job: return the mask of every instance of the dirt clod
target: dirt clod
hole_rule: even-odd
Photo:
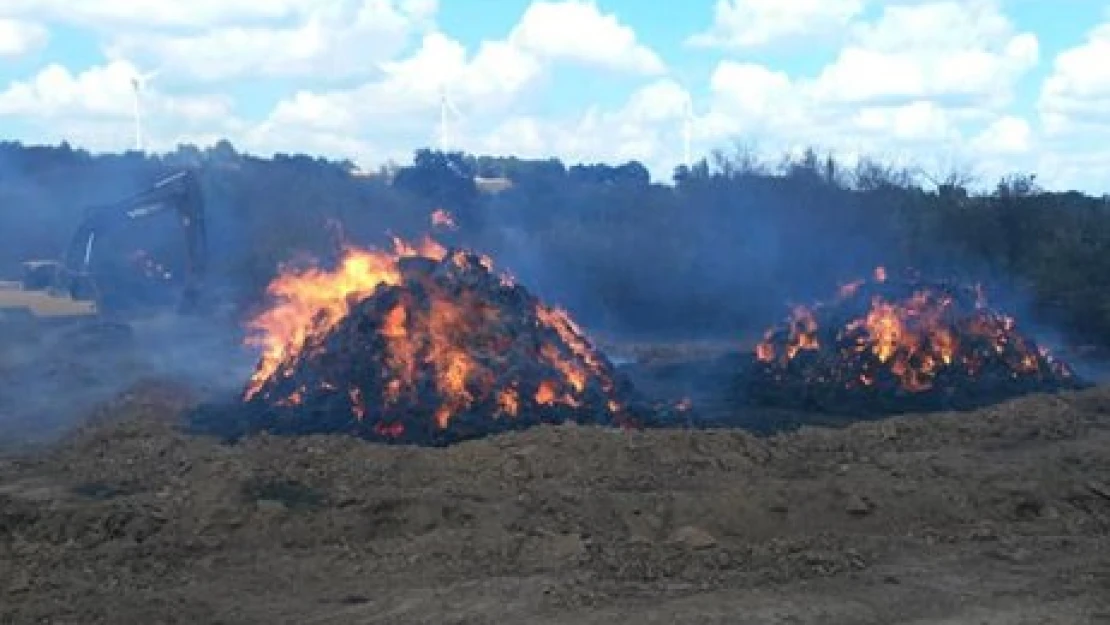
[[[717,545],[717,540],[708,532],[703,529],[692,526],[683,526],[674,531],[670,538],[672,543],[695,550],[709,549]]]
[[[874,505],[871,501],[860,495],[852,494],[847,497],[845,505],[845,509],[851,516],[864,516],[869,514],[874,510]]]

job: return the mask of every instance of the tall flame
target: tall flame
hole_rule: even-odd
[[[248,322],[247,344],[261,349],[260,363],[249,381],[244,398],[250,400],[286,359],[300,351],[310,337],[325,334],[349,313],[351,303],[372,294],[380,285],[398,285],[401,277],[396,264],[397,258],[419,256],[440,260],[447,251],[429,237],[414,245],[394,238],[394,253],[344,246],[342,260],[337,268],[330,271],[314,268],[299,271],[284,271],[268,285],[267,293],[276,303]]]
[[[565,311],[526,298],[537,325],[539,343],[534,345],[502,330],[520,313],[505,313],[487,293],[467,285],[474,276],[491,276],[492,262],[488,257],[447,250],[428,237],[415,244],[395,239],[392,252],[345,247],[336,269],[283,270],[267,289],[274,304],[249,321],[248,343],[261,349],[260,361],[243,394],[246,402],[260,395],[281,405],[298,405],[316,389],[333,391],[347,383],[319,376],[293,377],[296,363],[323,355],[329,334],[362,302],[384,287],[405,287],[390,295],[374,323],[380,342],[381,387],[374,392],[381,405],[367,405],[367,395],[359,388],[343,389],[356,419],[379,417],[396,405],[424,405],[434,396],[434,426],[444,430],[454,416],[476,405],[490,406],[491,417],[517,417],[523,402],[544,406],[580,407],[586,394],[600,389],[608,399],[607,410],[616,416],[622,409],[606,364]],[[531,381],[502,379],[503,357],[509,348],[532,350],[530,358],[551,370],[550,378]],[[428,272],[407,273],[400,260],[419,257],[439,264]],[[274,380],[288,379],[296,390],[279,391],[280,397],[269,398]],[[517,289],[510,278],[492,276],[489,283],[496,289]],[[379,432],[400,436],[405,430],[397,424],[375,425]],[[459,281],[439,282],[431,276],[458,270]],[[420,380],[430,380],[436,392],[428,395]]]

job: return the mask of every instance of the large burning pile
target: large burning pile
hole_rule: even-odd
[[[868,414],[903,411],[971,408],[1025,393],[1057,390],[1081,385],[1069,368],[1017,331],[1014,319],[989,308],[981,288],[918,280],[888,280],[884,269],[878,268],[873,280],[845,284],[832,302],[811,307],[797,306],[784,323],[769,330],[756,348],[752,368],[743,378],[743,393],[754,403],[841,413]]]
[[[610,364],[588,341],[564,311],[547,306],[507,276],[495,275],[490,259],[459,250],[448,250],[428,238],[416,246],[396,240],[393,252],[346,247],[335,270],[310,269],[284,272],[268,287],[275,304],[250,321],[251,339],[263,352],[234,417],[210,415],[210,427],[289,434],[341,432],[376,440],[438,444],[536,424],[566,422],[613,424],[620,422],[627,391]]]

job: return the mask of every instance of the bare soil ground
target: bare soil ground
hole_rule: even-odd
[[[0,426],[65,431],[90,405],[118,392],[120,381],[147,373],[168,381],[143,383],[99,406],[78,430],[43,446],[0,446],[0,623],[367,623],[639,623],[1008,625],[1110,623],[1110,386],[1056,396],[1033,396],[973,413],[908,416],[836,429],[808,428],[767,438],[729,429],[626,432],[576,427],[548,427],[435,449],[378,446],[340,436],[296,438],[255,437],[235,446],[181,432],[179,418],[210,391],[175,371],[199,360],[232,365],[188,350],[154,367],[147,357],[63,351],[0,352]],[[813,421],[815,415],[737,412],[721,401],[728,344],[614,345],[639,385],[667,405],[689,397],[700,419],[742,424],[760,420]],[[201,379],[234,379],[232,367],[205,372]]]
[[[438,449],[385,447],[337,436],[300,438],[256,437],[234,447],[182,434],[176,418],[196,400],[186,388],[148,383],[102,407],[89,425],[44,450],[0,459],[0,623],[488,623],[1017,624],[1110,622],[1110,388],[1027,398],[973,413],[897,418],[839,429],[807,429],[766,439],[728,430],[623,432],[573,427],[542,428]]]

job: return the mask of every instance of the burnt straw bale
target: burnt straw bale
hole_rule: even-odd
[[[492,271],[488,259],[461,251],[450,251],[439,257],[403,257],[395,260],[396,279],[376,287],[368,296],[348,301],[346,314],[326,331],[310,333],[302,345],[290,354],[241,401],[201,407],[191,418],[192,429],[233,439],[259,431],[288,435],[341,433],[382,442],[438,445],[541,424],[575,423],[614,426],[625,424],[634,395],[630,385],[562,310],[547,306],[520,284]]]
[[[889,280],[880,268],[873,279],[843,286],[833,300],[810,307],[796,306],[786,320],[769,330],[738,374],[735,390],[740,403],[864,417],[905,412],[973,409],[1029,393],[1050,392],[1087,386],[1070,367],[1020,331],[1014,318],[990,307],[981,288],[944,281],[928,281],[915,276]]]

